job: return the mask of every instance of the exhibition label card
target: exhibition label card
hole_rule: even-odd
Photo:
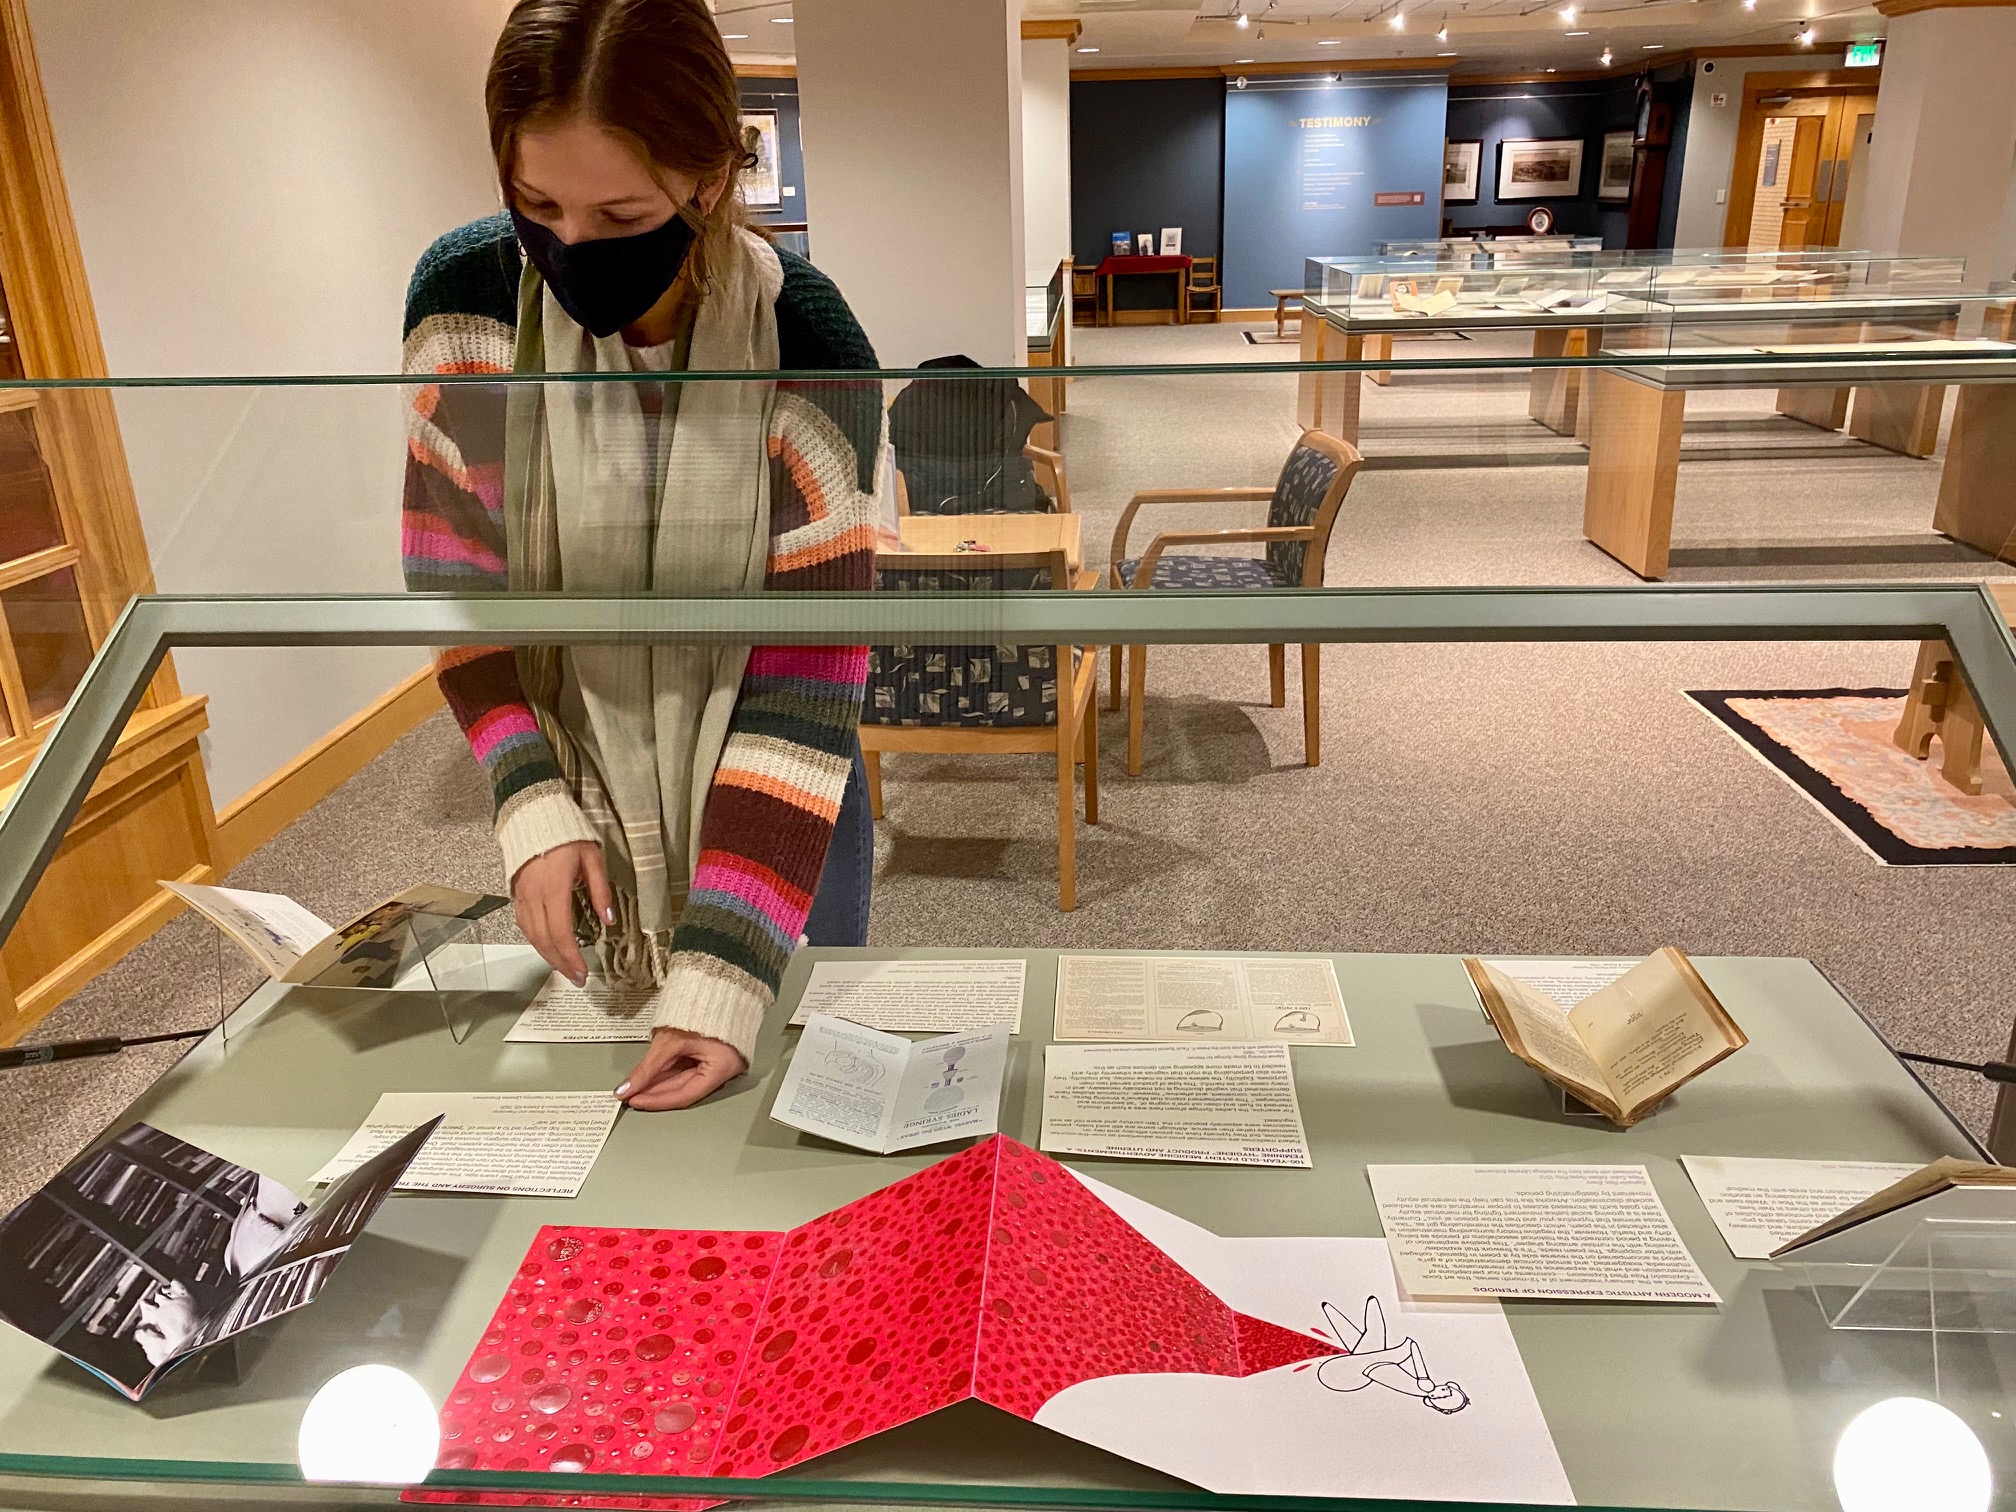
[[[955,1034],[914,1041],[818,1013],[808,1022],[782,1079],[771,1115],[775,1121],[853,1147],[886,1154],[965,1137],[996,1133],[1010,1031],[1003,1023],[972,1034]]]
[[[1684,1168],[1734,1256],[1747,1259],[1766,1259],[1783,1246],[1920,1169],[1918,1164],[1691,1156],[1681,1156]]]
[[[1612,984],[1638,963],[1632,959],[1534,958],[1483,958],[1486,965],[1550,997],[1564,1009],[1573,1008],[1585,998]]]
[[[323,1183],[345,1175],[418,1126],[438,1116],[443,1121],[399,1182],[398,1189],[564,1198],[577,1196],[607,1139],[622,1106],[605,1090],[581,1092],[458,1093],[383,1093],[364,1124],[311,1179]]]
[[[1285,1045],[1050,1045],[1046,1050],[1041,1149],[1055,1153],[1204,1163],[1307,1167],[1312,1164],[1295,1088],[1289,1051]]]
[[[601,975],[591,975],[584,986],[577,987],[558,972],[553,972],[505,1037],[506,1042],[577,1043],[649,1041],[652,1034],[652,1003],[659,989],[653,986],[626,986]]]
[[[788,1023],[801,1027],[815,1014],[824,1014],[878,1030],[944,1032],[985,1030],[1005,1023],[1012,1033],[1020,1033],[1026,965],[1025,959],[1000,959],[868,961],[864,960],[820,960],[813,965],[798,1007]]]
[[[1332,962],[1327,958],[1266,955],[1202,957],[1064,954],[1059,957],[1054,1030],[1056,1040],[1242,1044],[1303,1043],[1348,1046],[1354,1043]]]
[[[1369,1165],[1367,1171],[1402,1288],[1412,1297],[1515,1297],[1631,1301],[1715,1303],[1720,1300],[1681,1241],[1643,1166],[1437,1165]]]

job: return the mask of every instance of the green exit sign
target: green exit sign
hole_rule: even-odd
[[[1845,67],[1874,67],[1880,65],[1882,44],[1878,41],[1867,43],[1852,43],[1847,46],[1844,62]]]

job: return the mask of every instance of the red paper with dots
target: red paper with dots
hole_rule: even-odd
[[[1337,1352],[1338,1345],[1234,1312],[1053,1160],[1001,1135],[785,1234],[542,1227],[442,1413],[442,1468],[759,1477],[974,1396],[1028,1420],[1055,1393],[1081,1381],[1122,1374],[1183,1372],[1240,1376]],[[414,1501],[689,1509],[710,1504],[669,1498],[411,1492]]]

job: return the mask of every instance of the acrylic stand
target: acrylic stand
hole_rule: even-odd
[[[2016,1333],[2016,1214],[2005,1218],[1974,1216],[1920,1216],[1900,1212],[1889,1223],[1880,1218],[1811,1244],[1785,1260],[1800,1265],[1830,1328],[1968,1334]]]
[[[282,991],[304,989],[345,999],[360,997],[385,1001],[389,995],[430,998],[454,1042],[462,1043],[473,1024],[476,1001],[492,989],[492,953],[501,943],[488,941],[490,915],[474,919],[417,912],[362,948],[371,953],[381,985],[353,985],[347,982],[272,983]],[[226,979],[229,964],[246,961],[221,931],[215,931],[214,978],[220,1040],[228,1053],[235,1015],[259,989],[233,999]],[[354,956],[343,964],[354,967]]]

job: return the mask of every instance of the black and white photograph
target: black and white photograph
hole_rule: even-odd
[[[1499,144],[1496,200],[1503,201],[1576,197],[1580,191],[1584,145],[1580,138],[1506,139]]]
[[[1463,204],[1476,203],[1479,197],[1482,140],[1478,139],[1450,139],[1445,141],[1445,152],[1443,170],[1443,204]]]
[[[170,1368],[222,1340],[313,1301],[326,1278],[421,1148],[434,1125],[419,1128],[306,1206],[279,1182],[141,1123],[85,1154],[0,1220],[0,1319],[45,1342],[138,1401]]]
[[[1631,193],[1635,143],[1634,133],[1626,129],[1603,134],[1597,194],[1599,201],[1628,201]]]

